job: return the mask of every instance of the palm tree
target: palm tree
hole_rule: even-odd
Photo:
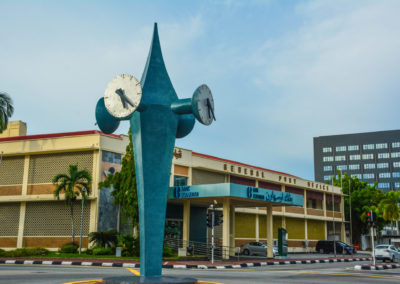
[[[14,109],[12,100],[9,96],[9,95],[3,92],[0,92],[0,133],[1,133],[7,128],[8,122],[8,118],[12,116]]]
[[[382,212],[383,219],[391,222],[392,233],[393,235],[393,221],[397,222],[396,223],[397,233],[398,231],[398,221],[400,217],[400,209],[399,205],[400,201],[400,191],[391,191],[386,194],[386,195],[384,199],[380,202],[379,206]]]
[[[83,199],[86,195],[90,195],[90,187],[92,182],[92,178],[90,173],[86,170],[78,170],[78,165],[69,165],[68,174],[60,174],[56,175],[53,179],[53,184],[55,185],[54,196],[60,201],[60,195],[64,194],[66,204],[70,209],[71,220],[72,226],[72,243],[74,243],[74,234],[75,236],[74,227],[74,217],[73,206],[78,196],[81,195]],[[82,189],[86,188],[86,190]]]

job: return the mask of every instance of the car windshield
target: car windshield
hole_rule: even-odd
[[[390,246],[388,245],[380,245],[376,246],[376,249],[386,249]]]
[[[347,246],[348,245],[340,241],[335,242],[338,243],[338,244],[343,246]]]

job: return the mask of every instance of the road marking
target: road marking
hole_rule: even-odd
[[[137,276],[140,276],[140,272],[132,268],[125,268],[128,270],[132,273]]]
[[[387,279],[400,279],[400,277],[392,276],[371,275],[369,274],[361,274],[341,273],[333,273],[315,272],[295,271],[288,271],[282,270],[284,271],[262,271],[264,272],[268,272],[268,273],[272,272],[279,273],[289,273],[308,274],[321,275],[340,276],[360,277],[382,278]]]
[[[198,281],[197,283],[200,284],[223,284],[225,283],[215,282],[211,282],[199,280]]]
[[[101,283],[102,281],[102,279],[99,279],[95,280],[85,280],[81,281],[69,282],[63,284],[92,284]]]

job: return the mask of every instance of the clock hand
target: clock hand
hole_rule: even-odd
[[[210,102],[209,98],[207,98],[207,105],[209,113],[209,117],[211,118],[210,113],[212,114],[212,117],[214,121],[216,121],[215,114],[214,115],[214,110]]]
[[[124,91],[120,88],[116,90],[115,93],[119,95],[120,98],[123,105],[124,110],[126,107],[126,96],[124,95]]]
[[[137,106],[134,104],[136,103],[134,103],[127,97],[122,89],[117,89],[115,92],[119,95],[123,104],[123,107],[126,108],[126,103],[130,104],[133,107]]]

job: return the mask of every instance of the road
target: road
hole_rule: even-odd
[[[195,278],[205,283],[284,283],[400,283],[400,269],[396,269],[380,271],[356,271],[353,269],[355,264],[361,264],[366,262],[354,262],[349,263],[310,264],[302,265],[279,265],[238,269],[214,270],[209,270],[193,269],[189,270],[183,269],[164,269],[162,274],[166,276]],[[34,265],[0,265],[0,283],[39,283],[43,284],[52,283],[69,283],[77,281],[102,279],[103,277],[118,276],[126,276],[133,275],[131,271],[125,268],[105,267],[58,266]],[[83,284],[86,282],[81,282],[78,284]]]

